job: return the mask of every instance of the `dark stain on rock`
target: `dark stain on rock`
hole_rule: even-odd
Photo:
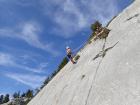
[[[139,14],[135,14],[135,15],[127,19],[126,21],[128,21],[134,18],[139,16]]]
[[[82,81],[85,77],[85,75],[82,75],[81,79]]]

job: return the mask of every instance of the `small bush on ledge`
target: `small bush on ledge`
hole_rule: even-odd
[[[76,55],[74,58],[75,62],[76,61],[80,58],[80,55]]]
[[[107,37],[110,31],[110,30],[106,28],[102,28],[102,32],[99,34],[97,33],[98,36],[96,36],[100,39],[103,39]]]
[[[96,21],[95,23],[91,25],[92,34],[90,36],[88,40],[89,45],[91,42],[92,44],[93,39],[95,42],[95,40],[100,39],[105,39],[108,35],[110,31],[110,30],[105,27],[102,27],[102,24],[100,22]]]

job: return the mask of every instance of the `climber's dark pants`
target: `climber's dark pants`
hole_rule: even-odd
[[[70,54],[67,55],[69,59],[72,59],[72,55]]]

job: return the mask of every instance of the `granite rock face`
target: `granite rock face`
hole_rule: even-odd
[[[132,4],[116,17],[110,24],[108,28],[111,30],[106,40],[98,40],[88,45],[82,50],[78,54],[80,58],[77,64],[74,65],[69,62],[53,79],[50,83],[46,86],[30,101],[28,105],[140,105],[140,0],[135,0],[133,4]]]

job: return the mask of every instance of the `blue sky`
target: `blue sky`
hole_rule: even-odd
[[[119,13],[133,1],[131,0],[0,0],[0,94],[10,93],[10,94],[16,91],[24,91],[27,89],[34,89],[40,86],[46,77],[52,73],[57,67],[62,59],[65,55],[65,46],[68,45],[75,50],[79,48],[84,44],[91,33],[90,26],[95,20],[98,20],[105,25],[111,18]]]

